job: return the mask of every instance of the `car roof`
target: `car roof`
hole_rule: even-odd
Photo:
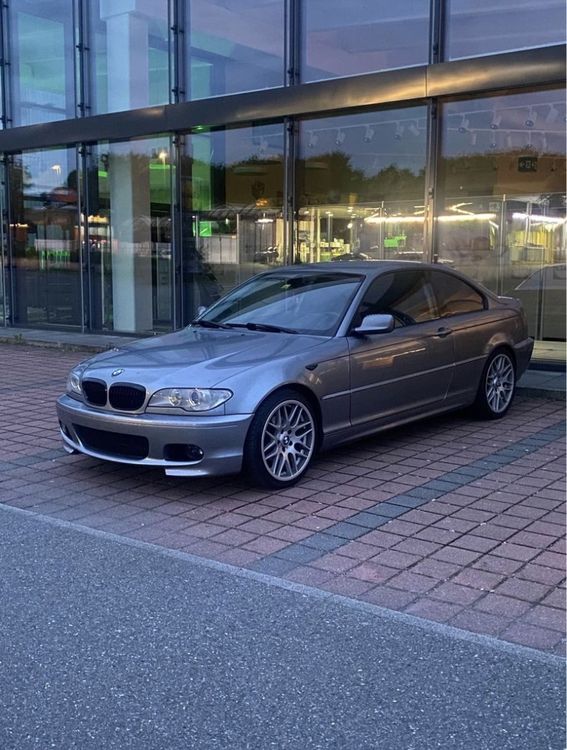
[[[302,273],[306,271],[313,271],[325,273],[334,273],[341,272],[346,273],[363,274],[367,276],[373,275],[377,275],[384,272],[403,269],[424,270],[428,269],[443,270],[447,270],[445,267],[438,264],[432,264],[415,261],[401,260],[386,260],[352,261],[335,261],[284,266],[272,269],[265,273],[276,273],[281,271]]]

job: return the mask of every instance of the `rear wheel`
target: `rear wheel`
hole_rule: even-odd
[[[307,470],[314,455],[317,443],[317,423],[312,405],[303,396],[292,389],[285,389],[267,398],[259,408],[251,425],[245,448],[245,468],[252,479],[262,486],[277,489],[290,486],[300,480]]]
[[[498,419],[504,416],[510,408],[514,397],[516,386],[516,369],[512,356],[508,351],[501,349],[494,352],[488,360],[484,369],[474,407],[475,413],[484,418],[491,419]]]

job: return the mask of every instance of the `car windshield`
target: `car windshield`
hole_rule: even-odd
[[[199,319],[198,323],[226,326],[244,326],[251,329],[279,331],[328,336],[334,334],[363,279],[360,275],[341,273],[323,273],[314,271],[303,273],[273,273],[254,278],[230,293],[209,309]]]

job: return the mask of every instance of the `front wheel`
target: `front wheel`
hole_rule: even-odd
[[[259,408],[251,425],[245,448],[245,469],[256,484],[273,489],[279,489],[293,485],[305,474],[314,455],[317,443],[317,423],[312,405],[302,395],[291,389],[285,389],[267,398]]]
[[[475,413],[482,417],[489,419],[499,419],[506,414],[512,403],[516,387],[516,368],[512,357],[506,350],[497,350],[489,358],[484,369],[474,407]]]

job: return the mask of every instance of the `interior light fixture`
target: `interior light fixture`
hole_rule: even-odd
[[[403,125],[398,122],[397,121],[394,137],[397,140],[401,140],[404,132],[404,125]]]
[[[417,137],[418,136],[420,135],[420,131],[417,122],[412,122],[408,127],[408,131],[413,135]]]
[[[345,142],[346,135],[345,131],[341,129],[338,129],[335,141],[336,145],[341,145]]]
[[[372,141],[373,138],[375,134],[375,130],[369,125],[367,125],[365,129],[365,132],[363,137],[363,141],[367,143]]]
[[[503,115],[494,113],[490,126],[491,129],[495,130],[499,128],[502,120],[502,116]]]
[[[476,132],[471,132],[470,138],[470,142],[473,146],[477,144],[478,138],[478,133]]]
[[[463,114],[460,125],[458,127],[458,132],[460,133],[464,133],[468,132],[469,128],[469,119],[464,115]]]
[[[537,119],[537,113],[533,111],[533,110],[530,106],[529,112],[524,124],[528,128],[533,128]]]
[[[318,135],[315,133],[311,131],[308,136],[308,147],[313,148],[315,147],[318,141]]]

